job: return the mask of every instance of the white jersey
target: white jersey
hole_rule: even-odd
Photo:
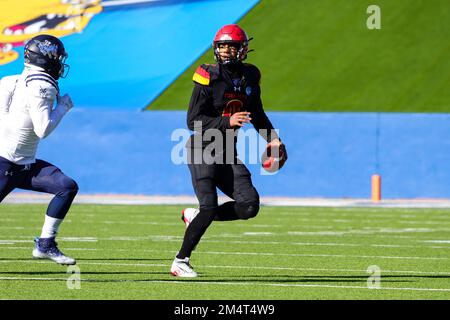
[[[63,104],[53,107],[59,98],[59,89],[57,81],[47,73],[29,68],[25,68],[22,74],[4,77],[0,82],[0,156],[20,165],[34,163],[39,140],[44,138],[53,131],[69,108]]]

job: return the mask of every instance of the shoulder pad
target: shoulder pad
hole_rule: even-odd
[[[19,77],[18,75],[13,75],[15,76],[6,76],[0,79],[0,85],[3,89],[8,91],[11,92],[13,91],[17,81]]]
[[[43,98],[53,99],[57,96],[59,92],[59,88],[57,83],[52,77],[47,75],[43,73],[32,74],[28,75],[25,79],[26,86],[32,95]]]
[[[253,78],[259,83],[261,79],[261,74],[259,69],[255,65],[247,63],[244,63],[245,69],[245,71],[248,75],[249,76]]]
[[[203,85],[209,85],[211,80],[210,67],[214,65],[209,65],[203,64],[197,68],[195,72],[193,77],[193,81]]]

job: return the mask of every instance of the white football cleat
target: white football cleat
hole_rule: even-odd
[[[184,209],[183,209],[181,218],[185,225],[187,229],[189,225],[192,221],[198,214],[200,211],[199,209],[193,208],[186,208]]]
[[[189,258],[187,257],[183,259],[179,259],[175,257],[171,267],[171,273],[172,275],[177,277],[192,278],[199,276],[198,275],[193,269],[189,262]]]
[[[54,237],[52,238],[40,238],[36,237],[34,241],[35,241],[35,248],[32,252],[33,259],[49,259],[59,264],[64,265],[75,265],[76,263],[75,259],[72,258],[65,255],[58,249],[57,244]]]

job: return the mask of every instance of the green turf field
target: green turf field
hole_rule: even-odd
[[[179,218],[180,206],[142,206],[74,205],[61,231],[59,242],[62,250],[78,259],[81,281],[81,289],[68,289],[66,268],[49,261],[35,261],[30,258],[33,246],[32,237],[39,234],[45,205],[0,205],[0,299],[181,299],[296,299],[450,299],[450,210],[408,209],[263,207],[258,217],[250,221],[214,222],[192,257],[192,263],[200,276],[196,279],[180,280],[169,275],[170,264],[181,242],[184,226]],[[380,289],[369,289],[367,268],[374,265],[381,269]]]
[[[249,46],[257,51],[249,54],[248,62],[256,64],[262,71],[262,95],[266,110],[319,111],[339,111],[362,112],[367,111],[390,112],[450,112],[450,29],[447,24],[450,19],[450,4],[448,0],[356,0],[352,1],[344,0],[263,0],[238,23],[254,38]],[[201,63],[213,63],[213,50],[209,50],[185,72],[157,99],[149,106],[148,110],[175,109],[186,110],[193,85],[191,80],[195,68]],[[369,30],[365,24],[369,15],[365,12],[370,4],[378,4],[381,9],[381,30]]]

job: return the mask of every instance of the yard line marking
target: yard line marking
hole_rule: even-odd
[[[446,243],[450,244],[450,240],[418,240],[418,242],[433,243]]]
[[[449,260],[450,258],[442,257],[421,257],[399,256],[380,256],[358,255],[330,254],[295,253],[254,252],[252,252],[210,251],[199,251],[198,253],[208,254],[229,255],[247,255],[258,256],[256,255],[265,256],[278,256],[301,257],[323,257],[346,258],[359,258],[390,259],[420,260]],[[101,249],[89,248],[67,248],[63,250],[84,251],[102,251],[120,251],[120,249],[114,248],[105,248]],[[147,249],[135,249],[135,251],[156,252],[166,252],[166,251]],[[16,249],[29,250],[29,247],[4,247],[4,249]],[[125,249],[124,249],[121,251],[130,251]]]
[[[8,229],[17,230],[25,230],[25,228],[23,227],[14,227],[0,226],[0,229],[5,229],[10,230]],[[29,229],[31,230],[31,228],[26,228]]]
[[[154,240],[158,241],[162,240],[167,241],[180,241],[184,238],[181,236],[167,236],[163,235],[159,236],[153,236],[133,237],[121,236],[117,236],[106,238],[99,238],[99,240],[103,241],[145,241]]]
[[[319,257],[326,257],[349,258],[366,258],[389,259],[404,259],[408,260],[413,259],[422,260],[449,260],[450,258],[442,257],[420,257],[398,256],[381,256],[359,255],[352,255],[330,254],[303,254],[281,253],[254,252],[223,252],[207,251],[201,252],[203,251],[198,251],[198,253],[209,254],[228,255],[226,254],[233,255],[254,255],[277,256],[296,256]],[[147,251],[153,251],[152,249]]]
[[[88,248],[65,248],[64,251],[97,251],[104,250],[106,249]],[[33,246],[28,246],[30,247],[2,247],[2,249],[17,250],[17,249],[22,250],[32,250],[33,248]],[[129,253],[129,250],[123,249],[123,251],[128,251]]]
[[[380,244],[365,244],[343,243],[335,243],[325,242],[321,243],[309,242],[294,242],[272,241],[266,241],[262,240],[258,241],[234,240],[227,240],[227,243],[242,244],[271,245],[284,245],[307,246],[327,246],[350,247],[370,247],[403,248],[415,248],[438,249],[450,249],[450,246],[415,245]],[[162,240],[170,242],[179,242],[184,238],[180,236],[153,236],[131,237],[122,236],[120,237],[98,238],[95,240],[66,240],[65,238],[61,238],[61,240],[68,241],[82,242],[115,241],[160,241]],[[16,243],[33,243],[33,240],[2,239],[0,241],[0,245],[13,245]],[[220,236],[207,236],[202,239],[212,243],[223,243],[223,240],[213,240],[213,238],[220,238]],[[417,242],[434,243],[450,243],[450,240],[435,240],[419,241]],[[22,238],[29,238],[31,237],[25,236]],[[109,250],[109,248],[105,248],[104,250]],[[244,238],[242,235],[240,238]]]
[[[372,232],[365,231],[363,232],[357,232],[345,234],[343,233],[347,231],[321,231],[317,232],[301,231],[289,231],[285,233],[274,233],[273,237],[274,236],[280,237],[281,236],[289,236],[293,235],[298,236],[314,236],[319,235],[332,236],[336,236],[341,237],[350,236],[354,237],[355,234],[362,237],[386,237],[386,234],[379,234]],[[243,238],[244,234],[228,234],[224,233],[219,235],[213,235],[207,236],[210,238]],[[411,236],[389,235],[389,238],[408,239],[417,239],[417,237]]]
[[[449,211],[448,209],[440,208],[417,208],[413,209],[401,208],[382,208],[381,210],[373,208],[356,208],[334,207],[324,208],[284,207],[280,213],[280,208],[266,208],[269,214],[277,210],[277,214],[284,215],[294,214],[295,215],[302,214],[300,215],[327,216],[343,215],[348,216],[366,216],[369,211],[371,217],[392,217],[392,215],[385,213],[393,211],[400,214],[405,217],[426,217],[429,213],[430,210],[437,213],[432,218],[448,218],[447,215]],[[318,211],[324,209],[327,211]]]
[[[182,226],[182,223],[178,222],[156,222],[134,221],[122,221],[108,220],[104,220],[102,221],[81,221],[78,223],[89,224],[111,224],[118,225],[116,224],[129,225],[140,225],[171,226]],[[264,228],[264,227],[271,228],[282,228],[286,226],[284,225],[277,225],[273,224],[273,225],[251,224],[239,224],[235,223],[236,228],[237,227],[243,227]]]
[[[91,238],[85,237],[87,238],[66,237],[61,237],[57,239],[60,240],[70,242],[96,242],[99,241],[95,238]],[[8,239],[4,240],[0,240],[0,244],[2,244],[9,243],[7,244],[13,243],[11,244],[18,243],[34,243],[32,238],[30,237],[26,237],[30,239],[28,240]]]
[[[367,270],[352,269],[318,268],[308,268],[286,267],[274,267],[256,266],[224,265],[205,265],[201,268],[208,268],[231,269],[252,269],[273,270],[304,271],[327,271],[350,272],[359,272],[367,274]],[[127,266],[146,267],[150,266],[159,267],[170,267],[170,264],[139,264],[117,263],[112,263],[80,262],[80,265],[86,264],[93,265],[123,266]],[[382,274],[389,273],[408,273],[415,274],[438,275],[450,275],[450,272],[423,271],[399,270],[381,270]]]
[[[450,246],[429,246],[407,245],[385,244],[363,244],[341,243],[321,243],[299,242],[292,242],[270,241],[263,241],[265,240],[257,241],[248,241],[230,240],[226,243],[246,244],[269,245],[289,245],[312,246],[329,246],[352,247],[376,247],[399,248],[421,248],[446,249],[450,249]],[[223,243],[223,240],[213,240],[206,237],[204,238],[207,242],[218,243]]]
[[[282,222],[286,223],[286,221],[310,222],[323,223],[327,223],[334,222],[337,224],[345,223],[346,224],[357,224],[361,222],[367,224],[377,225],[382,223],[409,224],[441,225],[444,224],[447,228],[450,223],[450,219],[441,219],[421,220],[412,220],[408,218],[396,216],[384,217],[372,217],[375,219],[365,219],[358,217],[350,217],[338,215],[327,218],[328,217],[317,217],[313,216],[303,217],[292,217],[289,215],[288,217],[284,217],[271,219],[271,221]],[[404,221],[400,219],[409,219]]]
[[[242,234],[247,235],[252,235],[250,236],[257,235],[274,235],[274,233],[270,232],[245,232]]]
[[[239,265],[202,265],[202,268],[235,269],[249,269],[272,270],[301,271],[325,271],[342,272],[346,273],[351,272],[360,272],[367,275],[367,269],[350,269],[328,268],[309,268],[287,267],[279,267],[257,266],[251,265],[247,266]],[[86,265],[105,266],[114,266],[137,267],[163,267],[165,268],[170,267],[170,264],[138,263],[122,263],[100,262],[85,262],[79,259],[78,264],[80,266]],[[430,271],[404,270],[387,270],[381,269],[382,274],[397,273],[403,274],[408,273],[414,275],[414,274],[433,275],[450,275],[450,272]],[[54,265],[54,262],[45,260],[34,260],[30,259],[25,261],[21,260],[0,260],[0,263],[23,263],[27,264],[32,263],[36,263]],[[127,258],[122,259],[127,261]]]
[[[392,290],[415,291],[433,291],[450,292],[450,288],[408,288],[382,287],[375,289],[370,289],[366,286],[331,285],[311,284],[294,284],[272,283],[259,283],[250,281],[246,283],[238,282],[227,282],[205,281],[194,281],[196,284],[213,285],[230,285],[247,286],[251,285],[285,287],[310,287],[325,288],[348,289],[380,290]],[[149,280],[143,279],[139,280],[121,279],[117,280],[87,279],[80,279],[80,281],[85,282],[139,282],[177,284],[187,284],[193,281],[168,280]],[[67,281],[67,278],[48,278],[26,277],[0,277],[0,280],[10,280],[27,281],[31,280],[36,281]]]
[[[93,237],[59,237],[58,239],[63,241],[72,242],[97,242],[98,240],[97,238]]]
[[[230,255],[247,255],[258,256],[256,255],[265,256],[275,256],[308,257],[321,257],[350,258],[358,258],[389,259],[394,259],[417,260],[449,260],[450,258],[444,257],[432,257],[390,256],[362,255],[354,255],[332,254],[315,254],[287,253],[281,253],[259,252],[227,252],[205,251],[198,251],[198,253],[205,254]],[[67,248],[63,250],[84,251],[126,251],[130,251],[126,249],[106,248],[101,249],[87,248]],[[168,252],[166,251],[156,250],[150,249],[135,249],[135,251],[154,252]],[[4,247],[4,249],[16,249],[29,250],[29,247]]]
[[[221,285],[219,284],[228,285],[251,285],[270,286],[293,287],[308,287],[327,288],[350,289],[380,290],[394,290],[417,291],[435,291],[450,292],[450,288],[403,288],[385,287],[381,286],[380,288],[376,289],[370,289],[366,286],[351,286],[345,285],[341,286],[337,285],[301,284],[294,284],[272,283],[255,283],[251,282],[245,283],[227,282],[229,283],[221,282],[209,282],[196,281],[195,284],[216,284]],[[170,283],[174,281],[166,281],[156,280],[164,283]],[[181,281],[177,280],[176,283],[186,283],[186,281]]]
[[[435,229],[429,228],[377,228],[367,227],[362,229],[354,229],[338,231],[288,231],[287,234],[290,235],[335,235],[340,236],[344,235],[361,234],[365,235],[380,234],[393,233],[391,234],[404,233],[428,233],[446,231],[450,231],[450,228],[433,228]]]
[[[397,217],[390,216],[390,219],[380,217],[381,220],[366,219],[362,220],[355,217],[355,219],[346,219],[338,218],[334,219],[318,218],[296,218],[295,221],[304,222],[324,222],[328,223],[332,222],[341,223],[347,223],[351,224],[355,223],[378,224],[381,222],[386,222],[393,221],[398,224],[425,225],[437,225],[450,224],[450,221],[427,221],[415,220],[399,221]],[[152,225],[166,225],[170,226],[181,224],[176,222],[163,222],[141,221],[130,219],[129,221],[113,220],[85,220],[77,221],[77,223],[88,224],[96,223],[99,224],[125,224]],[[260,228],[266,227],[271,228],[273,227],[278,228],[286,227],[286,224],[264,224],[242,223],[236,223],[237,226],[253,227]],[[2,218],[0,221],[5,222],[12,222],[23,223],[23,221],[18,219],[6,219]],[[286,222],[286,220],[278,218],[271,221]],[[64,221],[68,223],[74,222],[71,218]],[[173,218],[164,219],[164,220],[173,221]]]

